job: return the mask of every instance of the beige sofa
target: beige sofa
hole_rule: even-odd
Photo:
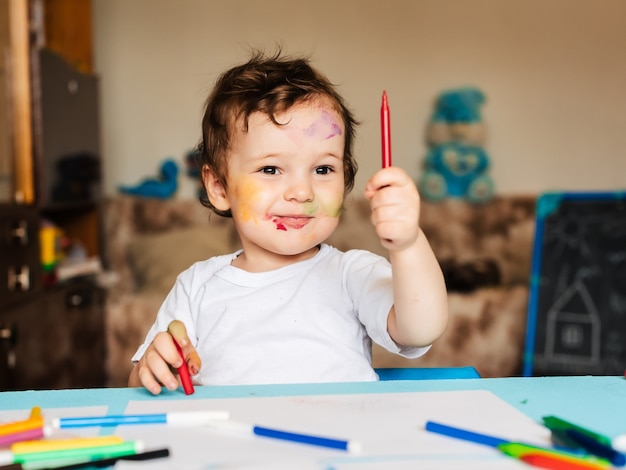
[[[503,196],[483,205],[473,205],[460,200],[448,200],[437,203],[423,202],[420,223],[442,265],[448,285],[451,319],[445,334],[423,358],[408,361],[374,346],[372,363],[376,367],[435,367],[473,365],[483,377],[519,375],[524,340],[532,242],[534,234],[534,196]],[[106,303],[107,369],[109,386],[125,386],[131,366],[130,359],[152,323],[159,306],[179,273],[195,261],[235,250],[239,245],[231,220],[218,217],[194,200],[173,199],[169,200],[148,199],[119,195],[106,200],[104,212],[106,249],[104,265],[119,277],[109,290]],[[328,242],[340,249],[363,248],[387,256],[380,245],[369,220],[369,205],[362,197],[350,196],[338,228]]]

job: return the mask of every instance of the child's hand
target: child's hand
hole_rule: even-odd
[[[177,369],[183,365],[183,361],[176,348],[174,341],[180,346],[186,359],[190,374],[195,375],[199,372],[201,365],[200,357],[188,338],[184,324],[177,320],[173,320],[168,327],[168,332],[159,332],[132,371],[129,386],[142,385],[155,395],[160,394],[162,384],[169,390],[178,389],[179,383],[171,368]]]
[[[377,171],[368,182],[365,189],[365,196],[370,202],[372,212],[371,219],[383,246],[391,251],[400,251],[410,246],[416,242],[419,231],[420,198],[415,184],[405,171],[397,167],[390,167]]]

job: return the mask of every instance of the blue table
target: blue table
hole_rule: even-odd
[[[543,415],[555,415],[565,417],[581,425],[601,432],[611,437],[626,433],[626,379],[622,377],[602,377],[582,376],[572,377],[498,378],[402,381],[387,381],[367,383],[347,383],[200,387],[196,387],[196,392],[188,399],[268,397],[308,395],[387,393],[460,390],[488,390],[538,422]],[[9,392],[0,392],[0,410],[28,409],[33,406],[52,408],[106,405],[110,414],[122,414],[130,400],[181,400],[181,392],[164,392],[155,398],[143,389],[112,389],[101,389]]]

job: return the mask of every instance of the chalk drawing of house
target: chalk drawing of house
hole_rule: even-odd
[[[583,366],[596,365],[600,364],[601,340],[601,320],[597,308],[582,279],[576,279],[554,303],[547,313],[546,322],[547,320],[544,355],[546,359],[575,366],[579,365]]]

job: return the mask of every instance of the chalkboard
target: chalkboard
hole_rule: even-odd
[[[580,375],[623,375],[626,369],[626,192],[591,193],[545,193],[538,198],[536,210],[536,224],[531,273],[527,328],[523,365],[523,376]]]

